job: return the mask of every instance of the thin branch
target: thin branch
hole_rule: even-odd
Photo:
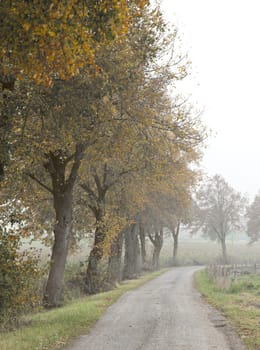
[[[156,245],[155,239],[154,239],[150,233],[149,232],[148,236],[153,245]]]
[[[106,186],[107,177],[108,173],[108,166],[106,162],[104,165],[103,181],[103,186]]]
[[[100,180],[98,175],[95,169],[95,173],[93,175],[96,186],[98,193],[99,197],[102,197],[103,189],[103,187]]]
[[[46,190],[51,193],[53,194],[53,190],[49,187],[43,183],[37,178],[32,174],[27,172],[25,174],[35,181],[36,182]]]
[[[80,186],[84,191],[88,193],[89,196],[97,202],[98,200],[97,196],[96,195],[92,190],[90,186],[86,183],[82,184],[84,183],[81,183]]]

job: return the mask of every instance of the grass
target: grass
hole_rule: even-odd
[[[69,304],[61,308],[32,315],[27,317],[23,326],[15,331],[0,334],[0,350],[55,350],[60,349],[77,337],[88,332],[88,331],[96,322],[110,305],[114,303],[125,292],[136,288],[166,271],[166,269],[143,276],[137,280],[133,280],[125,282],[115,289],[111,291],[80,299]]]
[[[228,290],[218,287],[214,281],[207,276],[206,270],[198,272],[195,276],[195,284],[198,289],[207,300],[211,304],[218,308],[231,322],[246,345],[251,350],[260,350],[260,276],[252,275],[242,276],[238,278],[238,280],[233,282]]]

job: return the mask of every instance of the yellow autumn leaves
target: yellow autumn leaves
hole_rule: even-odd
[[[121,1],[109,0],[99,1],[87,0],[43,1],[36,0],[28,2],[3,0],[0,5],[1,19],[0,48],[2,64],[0,70],[1,75],[13,74],[20,79],[26,77],[33,80],[37,83],[43,83],[48,86],[52,84],[53,78],[68,79],[78,74],[80,69],[95,66],[95,50],[100,44],[122,36],[126,34],[132,19],[132,15],[142,10],[149,1],[139,0],[131,2],[125,0]]]

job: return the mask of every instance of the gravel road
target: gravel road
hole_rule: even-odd
[[[90,333],[82,337],[65,349],[70,350],[214,350],[241,350],[245,349],[224,318],[214,309],[206,304],[200,296],[198,292],[194,290],[192,281],[194,272],[199,268],[193,267],[180,267],[171,270],[133,291],[128,292],[109,308],[104,316],[97,323]]]

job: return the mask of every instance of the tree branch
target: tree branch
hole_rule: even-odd
[[[79,143],[76,147],[76,151],[73,158],[74,158],[74,162],[68,179],[66,182],[66,186],[68,187],[72,187],[73,186],[78,174],[78,170],[80,166],[84,150],[84,146],[80,144]]]

